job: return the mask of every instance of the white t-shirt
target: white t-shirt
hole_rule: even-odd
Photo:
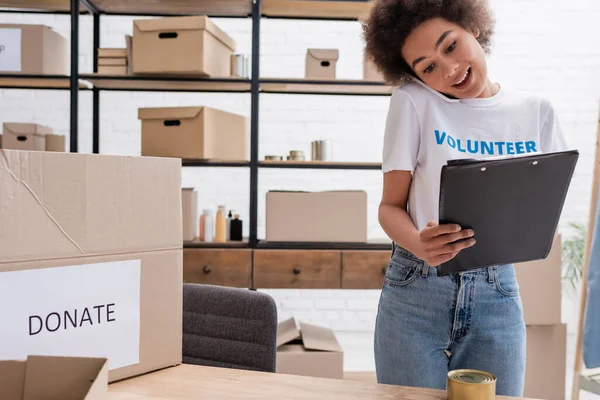
[[[383,171],[404,170],[413,172],[408,201],[409,214],[418,230],[422,230],[429,221],[438,221],[439,192],[441,169],[449,159],[472,158],[482,158],[538,152],[542,153],[565,150],[566,143],[554,109],[550,103],[539,96],[501,89],[495,96],[488,98],[462,99],[452,99],[430,88],[420,81],[416,80],[397,89],[392,95],[386,120],[382,166]]]

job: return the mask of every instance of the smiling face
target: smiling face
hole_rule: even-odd
[[[407,38],[402,49],[402,56],[420,79],[432,89],[456,98],[462,98],[489,97],[494,93],[487,76],[487,66],[484,52],[477,39],[477,33],[471,33],[458,25],[441,18],[435,18],[426,21],[416,27]]]

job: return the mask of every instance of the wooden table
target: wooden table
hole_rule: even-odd
[[[417,400],[447,400],[445,391],[376,384],[364,382],[299,376],[188,365],[181,365],[109,385],[109,400],[134,399],[168,399],[172,400],[187,399],[219,400],[270,399],[279,399],[302,400],[309,399],[346,400],[370,399]],[[516,399],[507,397],[497,397],[497,400]]]

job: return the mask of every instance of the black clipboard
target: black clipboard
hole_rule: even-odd
[[[474,230],[475,245],[462,250],[451,260],[437,266],[437,275],[442,276],[484,267],[536,260],[546,258],[551,248],[565,200],[579,155],[577,150],[547,153],[539,153],[502,158],[452,160],[442,167],[441,175],[439,205],[439,224],[455,223]]]

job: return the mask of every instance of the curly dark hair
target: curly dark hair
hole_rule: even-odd
[[[478,41],[486,54],[490,52],[491,38],[494,32],[495,20],[486,0],[374,0],[370,12],[362,22],[362,31],[365,44],[365,54],[373,63],[388,84],[400,86],[408,82],[415,75],[411,68],[402,56],[401,51],[407,37],[418,25],[425,21],[433,18],[440,17],[456,24],[470,31],[479,31]]]

